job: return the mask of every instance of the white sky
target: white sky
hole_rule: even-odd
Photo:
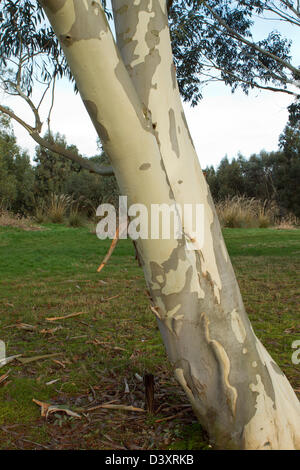
[[[202,168],[211,165],[216,166],[226,154],[230,159],[240,153],[247,157],[264,149],[268,151],[276,150],[278,146],[278,139],[286,124],[288,117],[287,106],[294,100],[290,95],[265,91],[253,91],[247,96],[239,90],[232,94],[230,88],[221,83],[208,85],[203,92],[204,97],[196,108],[190,108],[189,105],[184,105],[189,126],[198,154]],[[52,131],[65,135],[69,144],[75,144],[83,155],[90,156],[97,154],[96,133],[79,96],[74,93],[72,84],[63,81],[56,86],[55,106],[52,114],[51,123]],[[14,129],[20,146],[27,149],[33,159],[36,144],[19,124],[14,124]],[[297,28],[278,23],[281,30],[283,25],[285,35],[293,40],[292,56],[300,62],[300,55],[299,40]],[[28,121],[28,113],[21,102],[0,95],[1,102],[9,106]],[[256,38],[264,37],[277,26],[273,21],[264,21],[258,20],[255,29]]]
[[[278,138],[288,119],[287,107],[291,101],[291,97],[283,94],[268,92],[252,92],[250,96],[246,96],[241,92],[231,93],[230,89],[224,85],[210,85],[207,89],[203,99],[196,108],[192,108],[188,105],[184,105],[189,126],[197,150],[201,165],[204,169],[208,165],[216,166],[226,154],[230,158],[237,156],[238,152],[247,157],[264,149],[268,151],[276,150],[278,145]],[[97,136],[92,124],[79,96],[74,94],[72,84],[59,84],[56,91],[55,106],[52,114],[51,123],[52,130],[65,135],[68,143],[76,145],[81,153],[87,156],[91,156],[97,153],[96,140]],[[27,149],[33,158],[36,144],[22,127],[16,123],[14,129],[20,146]],[[15,111],[28,120],[29,116],[21,101],[5,98],[5,104],[11,106]],[[48,115],[44,113],[44,120]]]

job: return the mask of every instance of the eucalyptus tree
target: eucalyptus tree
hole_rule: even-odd
[[[289,382],[255,335],[246,313],[232,266],[224,242],[212,199],[198,160],[183,111],[173,58],[168,22],[167,6],[174,10],[176,4],[165,0],[112,0],[116,40],[112,34],[101,0],[39,0],[63,50],[67,63],[83,101],[110,160],[122,194],[128,196],[128,205],[141,204],[151,212],[152,204],[176,208],[185,204],[204,207],[203,242],[195,236],[195,212],[183,218],[178,214],[181,226],[182,238],[141,238],[135,241],[151,296],[151,309],[157,319],[164,343],[176,377],[186,393],[200,422],[208,432],[211,440],[217,448],[250,449],[295,449],[300,447],[299,425],[300,409],[298,400]],[[193,3],[186,1],[187,7]]]

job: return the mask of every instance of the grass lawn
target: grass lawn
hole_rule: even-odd
[[[184,394],[173,378],[154,317],[150,310],[142,271],[135,260],[133,246],[129,240],[120,241],[108,264],[100,274],[96,272],[111,242],[99,240],[85,228],[74,229],[52,224],[44,226],[42,231],[23,231],[18,229],[0,228],[0,340],[5,341],[8,356],[22,354],[21,359],[50,354],[54,356],[23,364],[17,360],[0,369],[0,449],[209,449],[204,432],[196,422]],[[299,276],[300,268],[300,230],[246,229],[224,229],[225,239],[238,279],[246,307],[257,335],[286,374],[295,389],[299,390],[299,369],[291,362],[292,342],[300,338],[299,306],[300,302]],[[152,415],[146,413],[98,408],[103,403],[131,405],[140,408],[144,408],[144,385],[137,378],[151,372],[155,377],[156,414]],[[68,408],[80,414],[81,419],[56,412],[45,418],[41,417],[41,409],[32,399]],[[50,322],[48,318],[64,316],[75,313],[81,314]],[[10,376],[1,383],[1,376],[8,372]]]

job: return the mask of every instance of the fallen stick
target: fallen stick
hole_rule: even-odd
[[[123,405],[105,404],[101,404],[103,405],[98,405],[92,408],[86,409],[85,412],[88,412],[93,411],[97,409],[103,408],[104,409],[119,410],[126,411],[145,412],[146,410],[132,406]]]
[[[1,376],[0,377],[0,384],[4,382],[9,376],[10,372],[10,369],[9,371]]]
[[[107,253],[100,266],[98,267],[97,272],[99,272],[102,270],[109,260],[116,246],[119,239],[119,232],[120,226],[118,226],[116,230],[115,234],[109,249]]]
[[[69,314],[65,316],[55,317],[47,318],[44,320],[48,321],[52,321],[61,320],[73,317],[78,316],[85,313],[86,312],[77,312],[79,313],[75,313]]]
[[[32,357],[18,358],[18,361],[22,363],[22,364],[26,364],[44,359],[45,359],[56,356],[64,354],[61,352],[57,352],[59,353],[53,353],[45,355],[36,356]]]
[[[120,234],[120,232],[122,236],[125,226],[126,228],[128,224],[128,220],[126,220],[126,222],[121,225],[118,226],[116,230],[115,234],[109,249],[100,266],[98,267],[97,272],[99,272],[102,270],[109,260],[118,242]]]
[[[101,302],[106,302],[115,298],[119,297],[121,295],[119,294],[116,295],[108,298],[104,298],[100,299],[103,301]]]

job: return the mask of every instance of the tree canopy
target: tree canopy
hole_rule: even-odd
[[[294,125],[299,120],[300,106],[300,74],[299,67],[292,64],[291,49],[291,40],[282,36],[277,30],[272,31],[264,39],[256,40],[253,31],[256,17],[263,19],[287,23],[294,29],[300,25],[300,2],[287,0],[167,0],[173,54],[180,93],[184,100],[196,105],[202,97],[204,86],[213,81],[221,81],[231,88],[233,93],[239,87],[246,93],[255,88],[285,93],[295,97],[294,102],[289,106],[290,124]],[[66,77],[73,82],[76,91],[76,86],[60,45],[37,0],[3,0],[0,5],[0,86],[7,94],[20,97],[27,103],[33,116],[34,125],[30,124],[0,103],[0,111],[9,115],[25,128],[36,142],[51,151],[57,152],[92,172],[105,176],[114,174],[112,168],[89,161],[59,145],[51,143],[41,137],[43,122],[40,113],[41,106],[48,92],[51,96],[51,102],[46,120],[49,135],[51,116],[55,93],[55,83],[58,78]],[[108,2],[101,0],[108,17],[112,17]],[[41,92],[39,98],[33,99],[32,95],[34,87]]]
[[[299,98],[300,75],[299,66],[292,63],[291,50],[291,40],[285,37],[276,29],[280,22],[288,23],[293,29],[300,26],[300,9],[298,1],[284,0],[174,0],[168,1],[171,38],[180,91],[184,99],[195,105],[202,96],[203,87],[210,81],[222,81],[234,91],[239,87],[246,93],[253,88],[265,89],[283,92]],[[20,87],[31,95],[34,79],[40,79],[48,84],[56,77],[66,76],[73,79],[54,33],[46,20],[38,2],[29,0],[2,0],[0,8],[0,65],[3,85],[12,93],[16,93],[8,77],[4,78],[4,71],[17,74]],[[275,29],[264,38],[257,40],[253,31],[256,18],[275,21]],[[106,13],[111,16],[107,2],[102,0]]]
[[[189,1],[179,0],[173,2],[170,11],[170,23],[174,55],[181,92],[185,99],[196,104],[201,97],[203,85],[211,81],[222,81],[234,91],[239,87],[246,93],[253,88],[274,90],[298,96],[299,92],[300,74],[299,67],[292,64],[291,49],[292,42],[275,29],[262,39],[255,39],[254,27],[256,18],[268,20],[272,19],[277,27],[280,20],[296,28],[300,26],[300,17],[299,2],[281,0],[237,0],[194,0]]]

